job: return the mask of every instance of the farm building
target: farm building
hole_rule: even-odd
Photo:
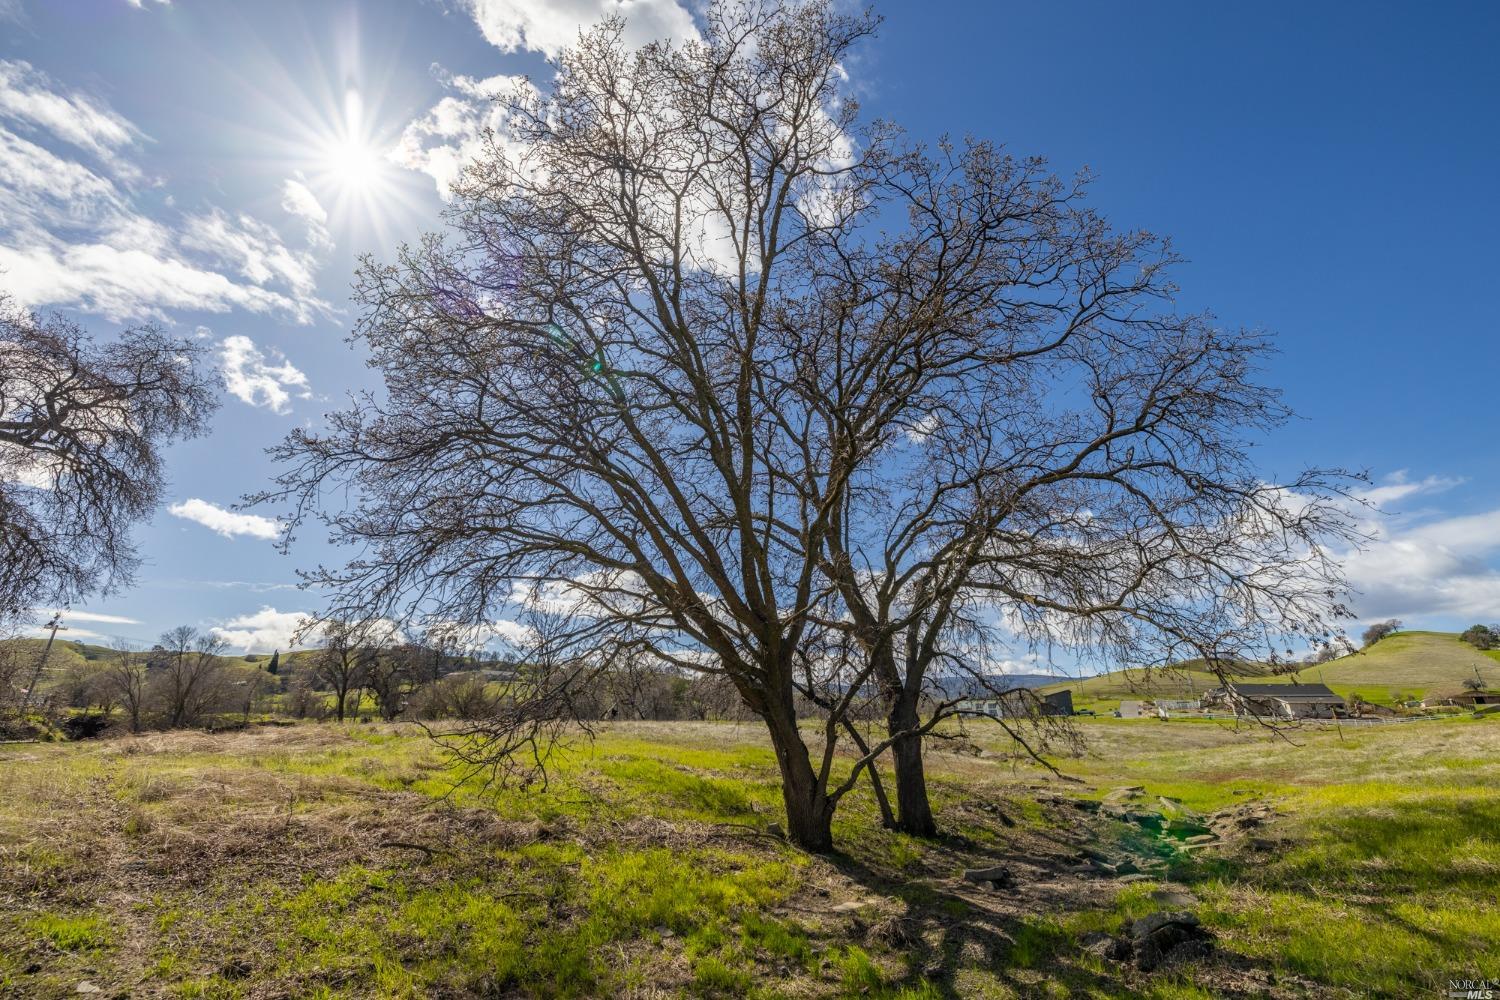
[[[1038,714],[1048,716],[1070,716],[1074,713],[1071,692],[1067,690],[1041,695],[1025,690],[1004,692],[1001,696],[985,698],[981,697],[967,699],[959,705],[961,711],[982,714],[998,718],[1012,718]]]
[[[1346,715],[1346,701],[1323,684],[1244,684],[1230,683],[1219,697],[1236,715],[1266,717],[1280,719],[1331,718]]]

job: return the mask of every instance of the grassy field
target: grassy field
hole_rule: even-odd
[[[1465,680],[1474,678],[1476,667],[1485,685],[1500,689],[1500,650],[1481,651],[1458,640],[1457,634],[1416,631],[1397,633],[1364,650],[1321,665],[1307,667],[1296,673],[1254,677],[1255,683],[1324,683],[1345,699],[1357,694],[1370,703],[1389,705],[1400,697],[1458,694]],[[1073,683],[1048,687],[1045,691],[1072,689],[1076,707],[1112,710],[1121,700],[1150,697],[1191,698],[1221,684],[1216,676],[1203,670],[1176,670],[1168,672],[1117,671]]]
[[[0,997],[73,997],[81,984],[106,996],[243,997],[755,996],[822,997],[1031,997],[1410,996],[1434,992],[1451,977],[1500,976],[1500,722],[1471,720],[1276,734],[1211,725],[1100,720],[1083,725],[1091,752],[1058,761],[1066,780],[1008,756],[1003,742],[979,729],[930,757],[944,839],[922,840],[878,830],[867,796],[848,802],[835,823],[842,854],[809,858],[765,832],[780,815],[773,759],[755,727],[726,724],[620,724],[565,758],[546,790],[458,788],[430,740],[406,727],[302,725],[219,735],[172,733],[88,743],[0,746]],[[1133,783],[1206,812],[1255,801],[1273,804],[1277,818],[1255,834],[1194,855],[1075,804]],[[1078,938],[1166,905],[1191,907],[1220,938],[1216,957],[1150,975],[1079,950]],[[1077,863],[1083,851],[1160,860],[1153,877],[1112,878]],[[1017,887],[996,892],[957,879],[962,867],[1000,862],[1012,867]]]

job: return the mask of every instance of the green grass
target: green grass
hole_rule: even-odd
[[[1403,996],[1440,989],[1448,976],[1479,975],[1500,963],[1500,900],[1480,887],[1500,883],[1500,725],[1468,720],[1341,732],[1331,727],[1295,731],[1288,740],[1267,740],[1259,733],[1233,734],[1225,727],[1142,727],[1104,719],[1087,726],[1102,754],[1074,763],[1074,770],[1097,780],[1100,794],[1115,784],[1144,784],[1149,794],[1174,797],[1199,810],[1214,810],[1250,799],[1269,799],[1282,813],[1271,855],[1254,860],[1227,858],[1175,869],[1205,901],[1202,915],[1236,951],[1359,996]]]
[[[1006,747],[991,728],[970,733],[990,757],[931,752],[928,763],[939,820],[969,845],[881,831],[863,783],[835,818],[840,857],[816,860],[757,832],[781,818],[775,761],[751,725],[620,725],[557,761],[548,789],[454,787],[454,775],[427,739],[403,727],[311,725],[223,736],[183,733],[95,743],[0,749],[8,794],[0,799],[0,996],[63,997],[84,977],[114,991],[170,996],[474,997],[631,995],[753,997],[1102,996],[1180,998],[1222,995],[1210,969],[1144,976],[1080,952],[1077,939],[1153,910],[1155,883],[1110,884],[1015,914],[953,877],[991,852],[1065,856],[1086,814],[1036,801],[1041,769],[995,756]],[[1500,721],[1470,720],[1352,730],[1306,728],[1283,737],[1222,725],[1146,725],[1102,718],[1081,723],[1092,751],[1054,762],[1086,784],[1058,786],[1079,797],[1134,783],[1207,812],[1253,799],[1275,803],[1274,850],[1185,857],[1134,827],[1104,823],[1092,835],[1106,848],[1166,856],[1225,948],[1329,996],[1410,996],[1438,989],[1446,978],[1500,967],[1500,905],[1486,888],[1500,881]],[[894,946],[862,929],[900,916],[921,929],[921,941]]]
[[[58,949],[66,952],[87,951],[102,948],[109,944],[110,938],[105,921],[96,915],[67,916],[45,912],[29,921],[29,929]]]

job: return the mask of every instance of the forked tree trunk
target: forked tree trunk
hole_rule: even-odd
[[[831,825],[833,806],[827,798],[826,789],[821,788],[792,713],[772,710],[765,717],[780,770],[783,796],[787,820],[786,832],[790,841],[803,849],[813,853],[830,853],[833,848]]]
[[[938,832],[929,800],[922,753],[922,737],[918,735],[897,739],[892,746],[893,764],[896,788],[897,810],[896,828],[906,833],[931,837]],[[892,705],[888,717],[888,730],[891,735],[915,729],[921,724],[915,697],[904,691]]]

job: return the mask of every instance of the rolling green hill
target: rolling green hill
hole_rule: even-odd
[[[1323,683],[1345,698],[1357,694],[1364,700],[1379,704],[1391,704],[1397,694],[1416,697],[1460,692],[1464,680],[1475,676],[1475,668],[1487,686],[1500,689],[1500,651],[1480,651],[1459,640],[1456,633],[1414,631],[1397,633],[1364,650],[1318,666],[1308,666],[1295,673],[1272,675],[1248,674],[1258,683]],[[1083,681],[1051,686],[1042,691],[1071,690],[1079,707],[1112,708],[1119,700],[1157,697],[1190,699],[1220,684],[1217,678],[1207,670],[1175,669],[1169,672],[1133,670],[1116,671]]]

